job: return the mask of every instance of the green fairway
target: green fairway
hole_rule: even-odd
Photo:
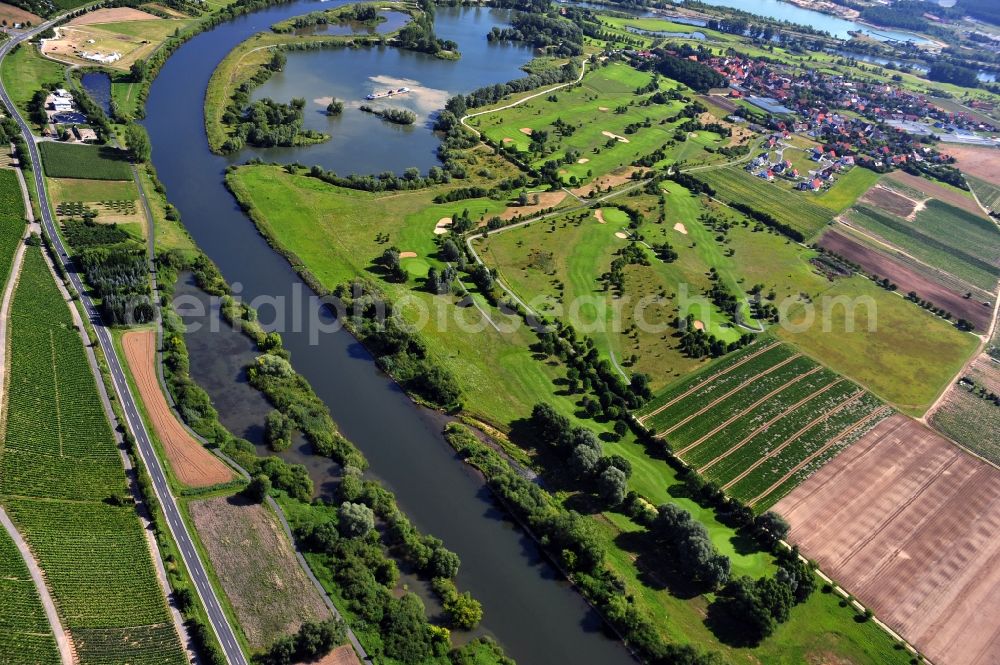
[[[720,161],[718,156],[707,153],[705,149],[726,146],[731,140],[707,131],[700,131],[677,142],[674,136],[676,128],[685,118],[665,122],[684,108],[685,102],[675,100],[662,104],[638,105],[648,94],[636,95],[635,90],[650,84],[652,76],[621,63],[614,63],[586,73],[581,87],[560,90],[550,96],[539,97],[513,108],[473,117],[468,121],[498,145],[516,148],[523,158],[538,167],[551,160],[560,160],[559,174],[565,183],[572,185],[588,182],[598,176],[629,165],[637,158],[665,147],[671,161],[685,160],[692,164]],[[531,132],[547,132],[544,149],[531,151]],[[677,87],[673,82],[660,78],[659,90],[667,91]]]
[[[153,567],[150,550],[129,495],[122,460],[98,394],[81,339],[39,249],[28,248],[11,311],[10,399],[0,466],[0,496],[38,560],[55,599],[65,627],[73,633],[81,662],[128,662],[142,665],[183,663],[187,662]]]
[[[50,141],[43,141],[39,145],[43,166],[47,176],[55,178],[74,178],[94,180],[132,180],[132,173],[124,151],[115,148],[91,145],[57,143]]]

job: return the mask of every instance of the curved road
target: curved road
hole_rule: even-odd
[[[155,494],[163,509],[170,532],[177,543],[182,557],[227,660],[232,665],[249,665],[215,593],[174,498],[171,494],[162,465],[157,457],[144,423],[139,414],[108,330],[104,325],[79,276],[74,270],[56,229],[47,198],[38,149],[30,128],[20,114],[0,81],[0,98],[10,114],[18,123],[28,147],[41,213],[41,220],[58,253],[58,257],[70,278],[73,288],[79,295],[111,370],[115,391],[124,411],[128,427],[135,439],[138,452],[151,478]],[[16,44],[29,40],[55,23],[55,19],[9,40],[0,47],[0,62]]]

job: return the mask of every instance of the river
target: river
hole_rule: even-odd
[[[362,346],[345,331],[322,334],[314,344],[310,334],[318,322],[329,326],[331,319],[315,302],[301,303],[308,291],[285,260],[267,245],[223,185],[223,171],[232,160],[209,153],[203,125],[203,96],[212,71],[230,49],[246,38],[280,20],[328,6],[301,0],[227,22],[188,41],[171,56],[150,88],[145,123],[151,138],[154,164],[189,232],[245,300],[267,297],[287,304],[297,299],[301,307],[287,306],[281,316],[271,316],[272,308],[263,308],[262,321],[280,329],[294,364],[324,400],[341,429],[370,460],[372,474],[396,494],[400,506],[420,529],[439,537],[462,558],[457,584],[479,598],[485,610],[484,626],[521,665],[572,663],[582,665],[622,665],[633,662],[621,643],[606,636],[600,619],[545,559],[535,545],[503,517],[480,478],[461,463],[440,434],[440,420],[418,408],[377,367]],[[464,60],[447,64],[457,71],[480,58],[490,65],[468,79],[454,78],[446,89],[451,92],[512,78],[528,54],[522,50],[487,44],[484,35],[499,16],[486,9],[448,10],[440,9],[439,36],[458,40]],[[399,150],[375,168],[375,156],[361,154],[349,140],[333,141],[345,154],[329,154],[330,163],[369,164],[376,170],[397,170],[429,158],[424,142],[412,151]],[[312,52],[330,71],[327,80],[363,86],[373,71],[353,71],[339,65],[345,50]],[[230,372],[211,392],[218,405],[226,405],[227,381],[238,381]],[[307,148],[287,153],[288,159],[317,162]],[[397,130],[372,121],[368,131],[386,136]],[[445,27],[451,13],[456,30],[466,30],[469,36],[457,37]],[[420,126],[412,134],[430,131]],[[290,64],[300,55],[290,54]]]

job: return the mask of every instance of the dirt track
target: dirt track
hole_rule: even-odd
[[[128,364],[133,375],[157,436],[162,443],[171,469],[179,481],[190,487],[204,487],[227,482],[236,478],[230,469],[189,434],[174,416],[160,388],[155,371],[155,350],[156,336],[153,330],[130,331],[121,338]]]
[[[915,292],[922,298],[950,312],[956,318],[964,318],[974,324],[977,331],[981,333],[989,328],[992,308],[982,306],[980,299],[973,297],[966,300],[962,294],[951,290],[885,255],[835,231],[828,231],[820,241],[820,246],[836,253],[861,266],[867,272],[889,280],[897,285],[898,292],[905,295],[911,291]]]
[[[897,414],[885,420],[837,456],[774,507],[793,525],[789,540],[799,545],[806,556],[818,560],[823,569],[939,665],[993,665],[1000,662],[1000,497],[1000,470],[971,456],[915,420]]]

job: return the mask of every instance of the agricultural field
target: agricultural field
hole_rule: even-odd
[[[63,219],[72,217],[80,218],[84,212],[97,213],[96,222],[101,223],[131,224],[144,226],[144,217],[141,213],[139,197],[134,181],[104,180],[92,180],[69,178],[47,178],[47,187],[50,200],[53,204],[56,215]]]
[[[39,144],[41,157],[46,175],[51,178],[75,178],[89,180],[127,181],[132,179],[132,172],[125,152],[115,148],[80,144],[67,144],[50,141],[44,141]]]
[[[917,421],[898,414],[881,422],[774,506],[792,525],[790,540],[800,546],[804,555],[818,561],[823,570],[852,592],[883,621],[909,639],[929,660],[957,665],[986,665],[1000,660],[1000,574],[995,564],[1000,545],[994,534],[1000,526],[1000,470],[969,455]]]
[[[646,95],[636,95],[635,90],[650,84],[652,75],[618,62],[587,72],[580,87],[559,90],[549,96],[537,98],[513,108],[479,115],[469,120],[469,124],[485,134],[494,144],[516,148],[523,158],[538,167],[551,160],[564,160],[571,151],[575,157],[562,165],[559,174],[565,183],[572,186],[588,182],[596,176],[629,166],[635,159],[652,153],[659,148],[669,147],[667,154],[669,161],[686,160],[690,165],[722,160],[708,151],[731,144],[731,138],[700,130],[675,144],[674,132],[687,118],[665,122],[684,108],[685,104],[681,99],[642,107],[637,102]],[[659,90],[665,91],[678,87],[662,78]],[[537,147],[538,135],[544,132],[547,137],[542,148]]]
[[[14,170],[0,169],[0,283],[4,283],[10,270],[11,262],[17,245],[20,241],[25,229],[24,206],[20,189],[18,185]]]
[[[5,530],[0,529],[0,626],[0,649],[4,662],[14,665],[60,664],[60,657],[53,634],[33,581],[20,552]]]
[[[810,200],[810,193],[787,191],[752,175],[736,166],[722,169],[712,169],[699,172],[696,177],[708,183],[716,190],[718,198],[727,202],[737,202],[748,205],[757,210],[771,215],[781,222],[801,232],[808,240],[832,219],[833,215],[831,210]]]
[[[661,394],[638,414],[639,422],[669,443],[675,454],[709,480],[761,513],[891,411],[862,389],[783,344],[763,340],[690,377]]]
[[[26,24],[37,25],[43,22],[42,18],[32,13],[14,5],[5,2],[0,4],[0,21],[4,21],[4,25],[12,25],[17,23]]]
[[[862,242],[851,237],[850,232],[844,233],[837,230],[830,230],[823,235],[819,242],[820,246],[859,265],[866,273],[888,279],[898,287],[898,293],[907,294],[914,292],[920,297],[950,312],[956,319],[963,318],[972,323],[978,333],[988,329],[992,316],[992,305],[984,305],[981,297],[964,297],[964,293],[955,291],[875,249],[869,247]]]
[[[118,662],[170,664],[187,662],[153,567],[150,550],[127,488],[120,455],[102,406],[80,337],[39,249],[28,248],[12,307],[10,325],[11,355],[9,400],[0,466],[0,497],[30,546],[46,576],[65,626],[70,631],[81,662]]]
[[[982,353],[967,367],[958,381],[948,389],[943,399],[930,416],[931,425],[958,443],[996,464],[1000,464],[1000,405],[989,399],[989,393],[1000,394],[1000,365],[987,353]]]
[[[862,385],[897,408],[912,415],[920,414],[929,407],[975,350],[978,340],[974,335],[960,331],[952,324],[885,290],[863,277],[856,276],[838,280],[820,295],[807,302],[792,303],[776,333],[831,369]]]
[[[937,201],[931,200],[914,217],[912,221],[881,212],[866,205],[859,205],[846,214],[849,224],[894,246],[923,262],[947,272],[971,285],[989,292],[995,292],[997,280],[1000,276],[1000,232],[991,221]]]
[[[1000,186],[995,185],[981,179],[966,175],[966,180],[973,192],[975,193],[981,204],[989,210],[995,212],[1000,210]]]
[[[247,503],[238,496],[189,501],[186,506],[201,542],[250,646],[254,649],[265,649],[281,636],[295,633],[303,622],[325,620],[331,615],[323,600],[298,563],[291,545],[268,505]]]
[[[934,200],[956,207],[974,216],[982,218],[986,217],[969,192],[941,182],[933,181],[927,178],[913,175],[897,169],[885,175],[881,181],[886,187],[912,197],[923,203]]]

